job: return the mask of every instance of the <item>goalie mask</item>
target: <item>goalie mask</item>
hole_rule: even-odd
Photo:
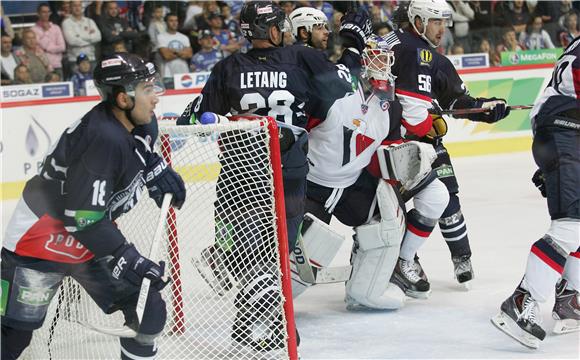
[[[362,78],[368,82],[377,96],[382,100],[394,100],[395,82],[395,76],[390,72],[395,60],[393,51],[389,49],[384,39],[373,34],[368,41],[362,55]]]

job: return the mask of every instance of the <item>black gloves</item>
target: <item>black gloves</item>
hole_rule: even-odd
[[[475,108],[485,108],[490,110],[485,112],[471,114],[467,115],[470,120],[483,122],[490,123],[494,123],[508,116],[510,112],[505,100],[493,97],[491,98],[479,98],[475,99],[475,102],[472,107]]]
[[[540,192],[543,197],[545,198],[547,197],[546,190],[545,180],[542,172],[539,168],[534,174],[531,180]]]
[[[155,200],[156,204],[161,208],[164,194],[169,193],[173,194],[172,205],[177,208],[180,209],[184,202],[186,197],[186,191],[184,183],[180,175],[167,165],[167,164],[157,153],[149,153],[148,155],[147,164],[145,177],[146,185],[148,189],[150,197]]]
[[[162,278],[164,274],[165,263],[162,260],[158,265],[152,261],[140,255],[134,245],[126,243],[118,248],[113,255],[115,259],[111,262],[112,270],[112,275],[116,280],[124,279],[136,286],[140,286],[144,277],[151,280],[151,285],[159,291],[163,289],[168,284],[169,280],[165,281]]]
[[[343,45],[345,48],[352,47],[356,48],[361,55],[366,45],[367,38],[372,34],[372,25],[368,12],[361,7],[355,12],[349,12],[344,15],[341,20],[341,26],[339,32],[340,35],[343,40]]]

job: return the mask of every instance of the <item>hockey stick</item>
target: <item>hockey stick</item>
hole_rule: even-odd
[[[173,195],[167,192],[164,196],[156,229],[151,245],[149,253],[149,259],[154,259],[157,257],[159,250],[159,243],[161,240],[165,226],[169,209],[170,208]],[[82,321],[78,321],[83,325],[95,331],[105,334],[122,337],[133,337],[137,336],[137,332],[125,325],[121,328],[111,328],[103,326],[95,325]],[[139,324],[141,324],[151,283],[150,278],[143,278],[140,290],[136,307],[136,311]]]
[[[339,267],[321,267],[313,265],[308,255],[301,234],[297,240],[294,251],[295,263],[300,279],[309,284],[320,284],[342,282],[347,281],[350,277],[352,266],[348,265]]]
[[[444,110],[436,112],[445,115],[453,115],[451,116],[458,115],[470,114],[488,112],[492,109],[484,108],[468,108],[464,109],[462,109]],[[525,110],[530,109],[534,106],[532,105],[514,105],[506,107],[510,110]]]

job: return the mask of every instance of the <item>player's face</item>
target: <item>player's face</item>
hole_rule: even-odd
[[[438,46],[440,45],[443,35],[445,31],[446,23],[443,19],[428,19],[427,27],[425,32],[425,36],[433,45]]]
[[[318,24],[313,26],[311,34],[311,41],[314,48],[322,50],[326,50],[328,45],[329,30],[326,24]]]
[[[162,92],[156,79],[152,79],[151,81],[143,82],[139,83],[135,89],[135,93],[134,97],[135,105],[131,113],[131,115],[135,125],[139,125],[148,124],[152,119],[156,105],[159,101],[159,96]]]

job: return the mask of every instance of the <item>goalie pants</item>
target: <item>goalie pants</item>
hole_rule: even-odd
[[[378,183],[378,179],[374,177],[365,170],[363,171],[354,184],[344,189],[332,212],[325,209],[325,204],[332,195],[335,189],[327,187],[308,181],[306,205],[306,212],[311,213],[324,222],[329,224],[333,215],[342,223],[348,226],[356,227],[365,224],[374,214],[379,214],[379,210],[375,202],[376,191]]]
[[[36,258],[21,256],[2,248],[1,257],[1,279],[2,283],[1,314],[2,326],[25,331],[32,331],[41,327],[45,319],[46,313],[50,303],[62,283],[65,276],[71,276],[83,287],[104,313],[110,314],[118,310],[123,311],[127,324],[136,324],[136,316],[135,307],[139,293],[140,287],[131,284],[124,280],[117,280],[113,278],[108,263],[110,258],[92,259],[85,263],[77,264],[60,263]],[[159,292],[154,290],[150,290],[144,317],[140,329],[141,334],[154,336],[162,331],[166,320],[166,308]],[[3,328],[2,341],[4,343],[5,332]]]

